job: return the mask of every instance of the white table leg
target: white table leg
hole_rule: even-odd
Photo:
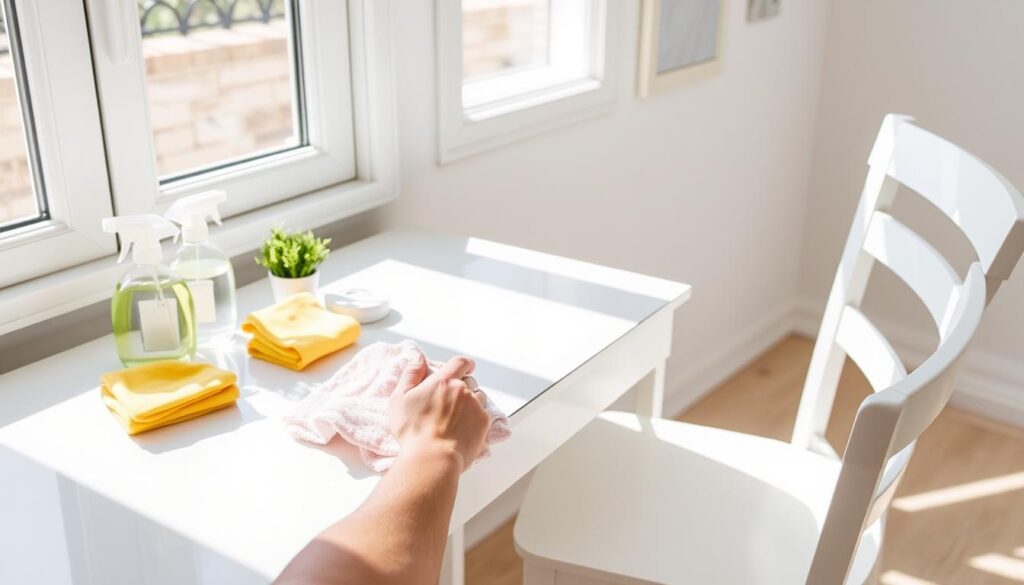
[[[465,552],[464,529],[465,528],[461,527],[449,535],[445,551],[439,583],[439,585],[463,585],[465,576]]]
[[[662,416],[664,398],[665,376],[665,364],[663,361],[638,384],[636,398],[635,410],[638,415],[648,417],[657,418]]]

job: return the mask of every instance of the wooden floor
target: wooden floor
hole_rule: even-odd
[[[890,513],[883,549],[883,585],[1005,585],[1024,582],[1024,433],[948,407],[920,440]],[[789,438],[813,344],[805,338],[792,337],[785,339],[678,418],[685,421],[721,427],[781,439]],[[474,585],[520,585],[522,577],[522,565],[513,548],[511,522],[467,553],[467,583]],[[852,365],[845,370],[827,436],[840,453],[849,433],[858,404],[869,390],[866,381]]]

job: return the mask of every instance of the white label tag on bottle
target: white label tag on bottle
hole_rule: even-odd
[[[144,350],[148,352],[163,351],[171,351],[176,349],[180,346],[177,300],[173,298],[169,299],[155,299],[139,301],[138,306],[143,345]]]
[[[187,283],[192,296],[198,324],[213,323],[216,319],[216,310],[213,281],[208,279],[202,280],[191,280]]]

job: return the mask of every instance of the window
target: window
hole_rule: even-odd
[[[38,170],[31,168],[39,162],[34,142],[30,146],[28,132],[31,127],[31,120],[26,120],[25,111],[19,103],[27,97],[23,82],[19,82],[16,75],[12,44],[6,27],[6,14],[0,21],[0,75],[0,141],[3,157],[0,161],[0,229],[7,231],[47,219],[48,215],[42,185],[34,186],[40,179]],[[19,58],[17,70],[23,70]]]
[[[147,0],[140,4],[140,22],[150,125],[154,139],[157,175],[164,184],[185,176],[307,145],[301,80],[297,70],[294,2],[238,3],[231,12],[219,13],[213,3],[166,3],[156,0]],[[184,14],[195,5],[193,14]]]
[[[621,18],[621,4],[604,0],[464,0],[443,2],[438,5],[439,111],[440,160],[444,162],[606,110],[615,99],[614,74],[616,64],[604,56],[615,54],[613,48]]]
[[[0,274],[0,287],[115,252],[115,240],[100,230],[100,218],[111,213],[100,126],[81,5],[54,0],[34,0],[30,2],[4,1],[2,6],[3,26],[3,53],[0,57],[0,235],[0,258],[5,268]]]
[[[227,214],[232,215],[355,178],[353,113],[346,3],[292,0],[139,0],[138,7],[121,16],[118,11],[126,5],[106,0],[89,0],[90,12],[101,16],[92,20],[98,38],[109,39],[96,61],[116,208],[138,213],[162,207],[176,197],[212,188],[223,188],[229,191]],[[138,22],[129,34],[129,22]]]
[[[105,298],[120,269],[113,265],[117,239],[101,230],[101,219],[114,214],[161,213],[174,198],[212,188],[227,189],[230,198],[221,213],[229,220],[211,236],[231,254],[255,248],[267,228],[283,223],[302,228],[319,226],[387,202],[396,196],[396,159],[389,0],[127,0],[0,0],[0,223],[0,333]]]
[[[550,44],[549,0],[524,0],[517,2],[490,0],[464,0],[462,11],[463,83],[513,71],[532,69],[548,65]]]

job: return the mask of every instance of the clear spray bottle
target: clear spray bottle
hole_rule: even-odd
[[[220,342],[230,337],[236,329],[237,314],[235,280],[231,259],[220,249],[209,241],[208,219],[221,226],[221,221],[218,205],[226,201],[226,193],[220,189],[181,198],[173,202],[163,216],[181,226],[182,243],[171,253],[170,268],[186,281],[195,305],[198,341],[200,345]]]
[[[161,239],[177,235],[178,228],[162,217],[150,214],[106,218],[102,222],[103,231],[116,234],[120,237],[121,251],[118,262],[123,262],[131,250],[134,265],[117,283],[111,304],[112,323],[116,348],[122,363],[127,367],[160,360],[192,359],[196,349],[195,326],[195,313],[190,292],[184,280],[162,263]]]

